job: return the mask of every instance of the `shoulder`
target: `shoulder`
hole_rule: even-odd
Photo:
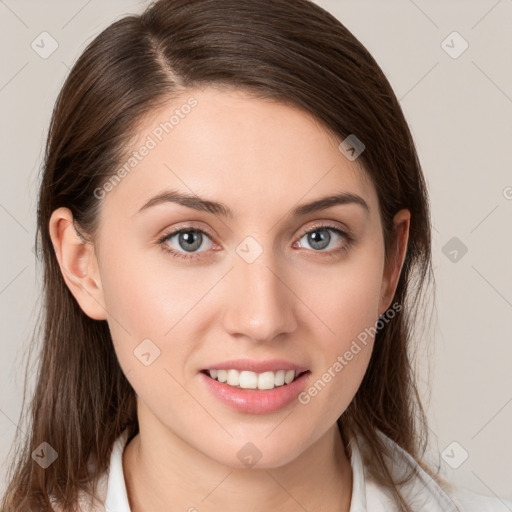
[[[479,494],[462,487],[452,487],[452,489],[447,491],[447,493],[452,500],[457,506],[460,512],[509,512],[512,508],[512,499],[508,498],[493,496],[487,496]]]
[[[397,485],[402,495],[409,503],[414,504],[414,510],[423,510],[449,512],[512,512],[512,499],[498,496],[486,496],[456,485],[441,478],[435,479],[423,469],[411,455],[389,438],[379,431],[384,442],[390,450],[390,457],[385,456],[389,466],[391,475],[396,482],[400,482],[403,476],[412,470],[413,478],[402,485]]]

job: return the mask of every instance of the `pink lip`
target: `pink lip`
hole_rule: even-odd
[[[286,360],[276,359],[261,361],[246,359],[237,359],[217,363],[205,368],[205,370],[216,369],[235,369],[239,371],[252,371],[256,373],[262,373],[267,371],[290,370],[296,370],[300,373],[309,369],[301,365]]]
[[[275,387],[270,390],[260,390],[244,389],[233,387],[225,383],[221,383],[205,374],[200,372],[200,377],[211,392],[215,396],[225,404],[239,412],[257,414],[261,414],[270,413],[281,409],[293,402],[304,389],[311,373],[307,371],[290,383],[282,386]]]

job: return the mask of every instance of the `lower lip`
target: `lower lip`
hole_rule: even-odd
[[[276,387],[270,390],[258,390],[237,388],[213,379],[203,373],[199,374],[211,392],[221,401],[227,405],[240,412],[256,414],[261,414],[270,413],[281,409],[293,402],[304,389],[308,378],[312,372],[307,371],[291,383]]]

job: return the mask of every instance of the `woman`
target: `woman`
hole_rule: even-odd
[[[410,336],[425,284],[431,276],[429,209],[425,184],[411,135],[393,91],[373,58],[338,20],[308,0],[159,0],[140,16],[128,16],[112,24],[89,45],[73,68],[57,100],[50,127],[38,207],[39,242],[44,260],[45,334],[28,440],[15,466],[1,510],[105,510],[109,511],[209,510],[408,511],[497,510],[505,502],[454,489],[422,461],[427,429],[411,369]]]

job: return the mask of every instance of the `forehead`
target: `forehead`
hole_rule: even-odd
[[[210,88],[202,90],[190,89],[160,108],[147,114],[139,124],[129,145],[126,160],[118,166],[124,168],[123,177],[107,195],[105,203],[117,203],[128,214],[133,213],[153,194],[169,188],[218,200],[231,205],[236,214],[242,214],[243,207],[253,206],[262,214],[298,204],[303,199],[311,199],[327,193],[349,192],[363,196],[368,204],[377,202],[376,192],[365,170],[355,161],[348,160],[338,147],[341,140],[330,134],[315,117],[301,109],[272,100],[258,98],[245,90]]]

